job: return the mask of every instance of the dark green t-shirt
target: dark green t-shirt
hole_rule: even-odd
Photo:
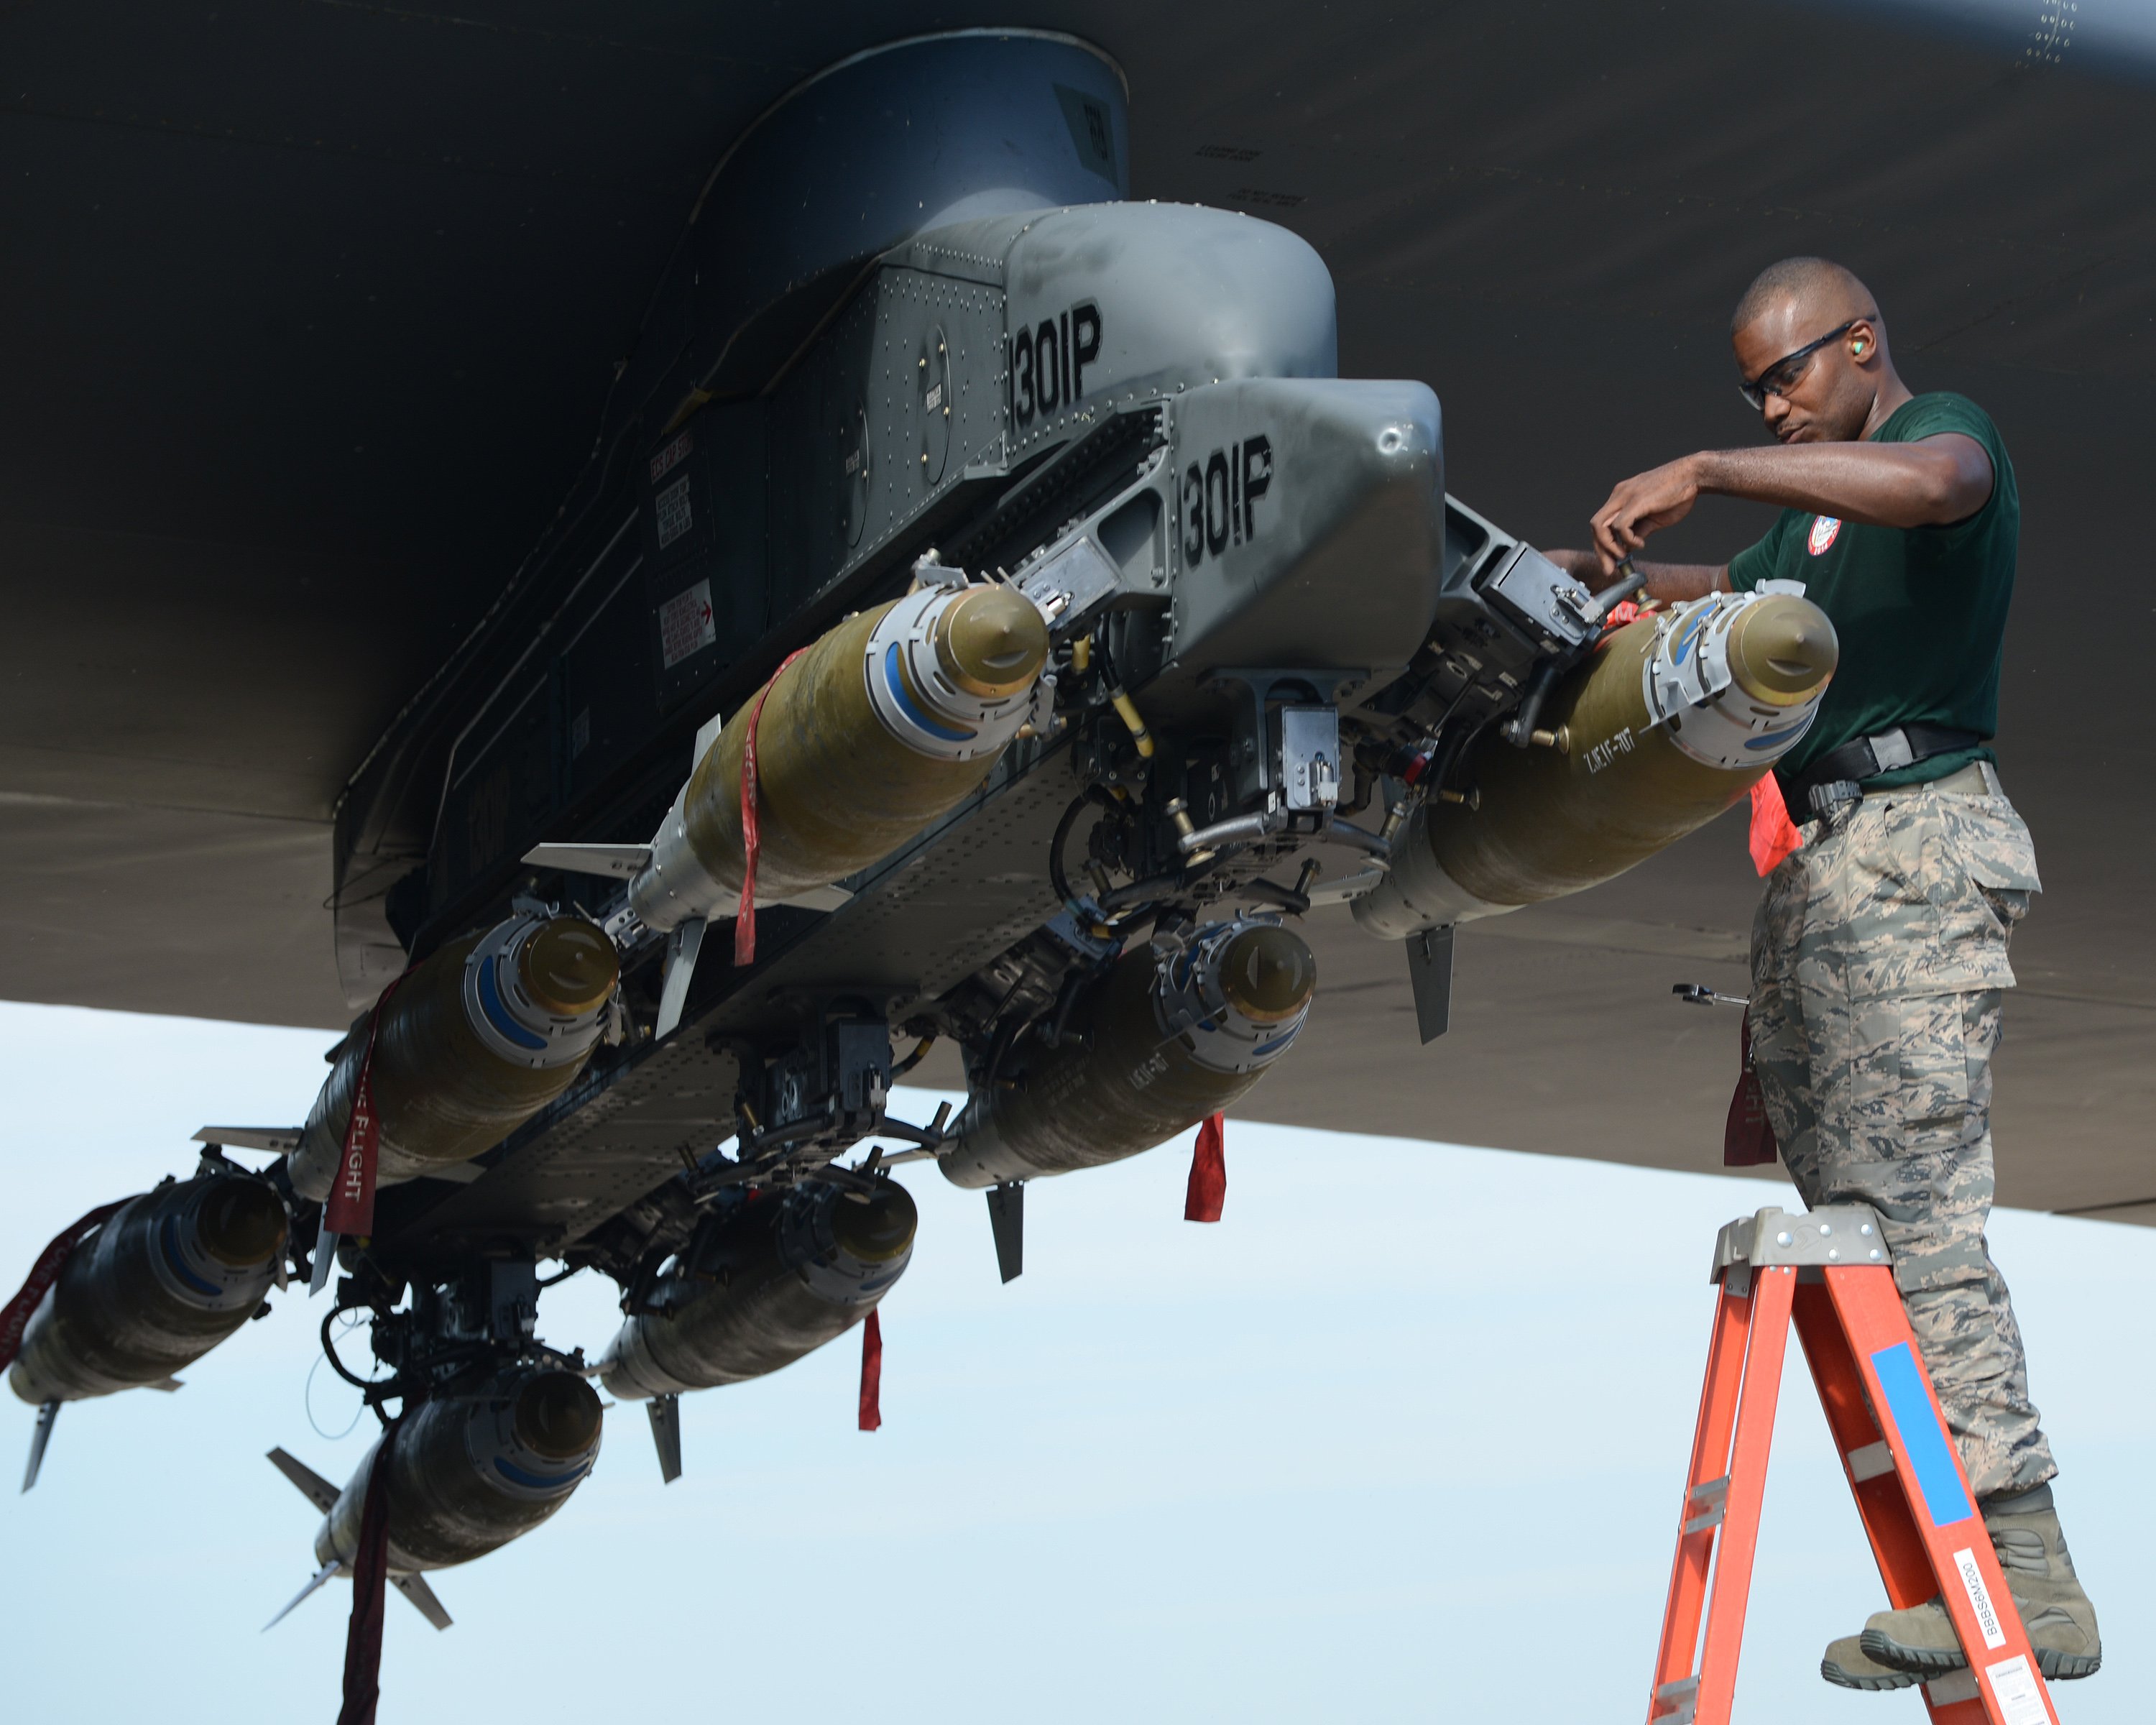
[[[1995,733],[2004,630],[2015,574],[2020,508],[2013,470],[1997,429],[1980,408],[1961,395],[1938,392],[1916,397],[1897,410],[1873,436],[1874,442],[1909,443],[1943,433],[1962,433],[1983,445],[1995,475],[1991,495],[1973,516],[1950,526],[1902,529],[1851,523],[1794,510],[1785,511],[1763,539],[1732,559],[1727,575],[1735,591],[1749,591],[1766,579],[1799,580],[1835,624],[1840,644],[1840,664],[1810,732],[1778,765],[1793,775],[1842,744],[1915,721],[1973,732],[1987,739]],[[1874,788],[1927,782],[1994,756],[1988,747],[1974,747],[1936,756],[1866,781]]]

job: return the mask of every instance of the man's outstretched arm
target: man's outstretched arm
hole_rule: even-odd
[[[1761,448],[1698,452],[1621,482],[1592,520],[1594,545],[1604,574],[1645,545],[1650,533],[1683,519],[1702,494],[1727,495],[1829,515],[1857,523],[1904,528],[1952,524],[1974,515],[1989,500],[1994,478],[1984,446],[1962,433],[1943,433],[1913,444],[1888,444],[1865,442],[1804,442]]]

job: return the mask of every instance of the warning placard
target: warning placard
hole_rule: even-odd
[[[650,459],[649,465],[649,481],[654,487],[665,474],[687,457],[692,448],[692,432],[685,429]]]
[[[690,480],[685,476],[660,493],[654,500],[658,541],[662,550],[689,531],[693,524],[690,495]]]
[[[714,644],[716,638],[709,580],[701,581],[662,603],[659,611],[663,665],[669,670],[699,650]]]

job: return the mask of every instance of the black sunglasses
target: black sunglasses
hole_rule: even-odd
[[[1784,396],[1803,375],[1811,355],[1836,341],[1868,317],[1861,316],[1851,321],[1779,359],[1752,380],[1738,382],[1739,393],[1754,410],[1763,412],[1765,399],[1770,394]]]

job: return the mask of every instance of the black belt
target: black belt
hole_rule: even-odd
[[[1829,808],[1861,795],[1861,783],[1877,775],[1981,744],[1987,739],[1975,732],[1916,722],[1840,746],[1811,762],[1800,775],[1776,769],[1785,803],[1803,819],[1805,811],[1824,815]]]

